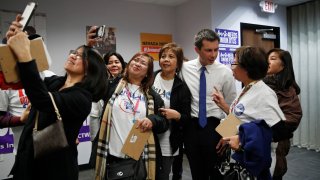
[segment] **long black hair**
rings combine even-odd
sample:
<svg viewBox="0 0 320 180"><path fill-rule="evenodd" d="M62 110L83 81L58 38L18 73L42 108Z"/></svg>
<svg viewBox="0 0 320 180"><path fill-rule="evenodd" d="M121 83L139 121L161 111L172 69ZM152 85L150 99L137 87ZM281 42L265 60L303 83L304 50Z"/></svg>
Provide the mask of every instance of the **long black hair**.
<svg viewBox="0 0 320 180"><path fill-rule="evenodd" d="M288 88L291 86L293 86L296 91L297 94L300 94L300 88L296 82L294 72L291 54L287 51L277 48L273 48L275 49L271 49L268 53L267 52L268 58L270 54L274 52L278 54L281 61L283 65L283 70L276 74L274 76L276 80L276 83L277 89L282 90L290 89Z"/></svg>
<svg viewBox="0 0 320 180"><path fill-rule="evenodd" d="M94 103L105 97L107 90L107 81L106 70L104 62L101 55L95 50L93 48L84 45L77 48L78 49L82 48L83 50L82 56L83 58L83 63L85 70L85 75L84 79L80 82L76 84L76 85L88 90L92 95Z"/></svg>

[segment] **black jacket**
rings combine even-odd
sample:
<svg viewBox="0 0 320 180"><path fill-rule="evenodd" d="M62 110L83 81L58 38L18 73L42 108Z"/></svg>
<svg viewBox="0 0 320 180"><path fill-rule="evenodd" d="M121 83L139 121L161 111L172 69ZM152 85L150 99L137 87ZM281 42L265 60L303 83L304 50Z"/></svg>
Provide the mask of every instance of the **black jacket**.
<svg viewBox="0 0 320 180"><path fill-rule="evenodd" d="M27 120L20 138L18 149L14 166L11 172L14 175L12 179L71 179L78 179L78 169L76 140L80 129L84 121L90 112L91 108L92 97L90 92L76 85L59 91L67 78L55 76L48 78L43 82L40 77L37 69L35 61L25 63L18 63L21 80L27 95L32 105L31 111ZM54 111L53 105L49 96L48 91L52 92L57 106L61 115L64 126L65 132L69 147L58 152L55 152L42 158L35 160L34 157L32 134L35 121L35 117L36 111L39 111L38 128L40 130L46 127L56 121L56 115Z"/></svg>
<svg viewBox="0 0 320 180"><path fill-rule="evenodd" d="M181 115L180 121L176 121L172 120L170 128L171 132L169 139L170 139L170 144L172 148L172 152L174 153L178 148L182 146L183 140L183 133L182 131L184 122L189 121L191 117L191 95L190 91L185 82L184 82L176 75L174 79L173 85L170 98L170 108L175 110L179 112ZM155 77L161 70L155 72Z"/></svg>

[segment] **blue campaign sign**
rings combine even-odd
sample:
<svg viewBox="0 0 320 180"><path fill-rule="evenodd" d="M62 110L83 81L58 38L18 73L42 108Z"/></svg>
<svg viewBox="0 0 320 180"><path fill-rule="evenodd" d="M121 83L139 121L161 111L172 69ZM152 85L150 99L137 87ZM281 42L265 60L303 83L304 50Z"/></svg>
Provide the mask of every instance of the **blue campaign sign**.
<svg viewBox="0 0 320 180"><path fill-rule="evenodd" d="M219 35L220 39L220 44L231 45L239 45L239 32L234 30L222 29L220 29L216 28L215 30L218 35Z"/></svg>
<svg viewBox="0 0 320 180"><path fill-rule="evenodd" d="M236 49L230 48L220 48L219 51L219 57L220 63L227 65L231 65L229 64L233 63L234 59L234 54L233 54L235 50Z"/></svg>

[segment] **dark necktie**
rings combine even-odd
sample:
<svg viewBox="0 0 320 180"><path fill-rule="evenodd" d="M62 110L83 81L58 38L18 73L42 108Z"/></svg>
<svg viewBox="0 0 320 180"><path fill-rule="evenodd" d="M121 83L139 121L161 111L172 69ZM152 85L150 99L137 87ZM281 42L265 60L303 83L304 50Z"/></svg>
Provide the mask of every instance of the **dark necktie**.
<svg viewBox="0 0 320 180"><path fill-rule="evenodd" d="M205 73L206 67L204 66L201 67L200 82L199 99L199 124L201 127L205 127L207 123L206 110L206 80Z"/></svg>

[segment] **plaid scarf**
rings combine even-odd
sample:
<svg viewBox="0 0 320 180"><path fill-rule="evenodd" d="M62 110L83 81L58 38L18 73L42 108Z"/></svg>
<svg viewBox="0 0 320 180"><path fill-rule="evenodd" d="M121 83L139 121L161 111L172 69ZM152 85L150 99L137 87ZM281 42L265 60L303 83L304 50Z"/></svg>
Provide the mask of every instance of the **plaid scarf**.
<svg viewBox="0 0 320 180"><path fill-rule="evenodd" d="M126 86L127 82L121 79L115 91L109 100L106 106L101 123L99 136L98 143L97 155L96 159L95 180L105 180L106 174L106 166L107 162L106 161L108 154L110 135L111 122L110 122L113 104L115 99L118 95ZM155 178L156 154L154 138L153 133L151 133L150 137L147 144L144 149L144 156L147 172L147 180L154 180ZM154 101L152 96L148 92L145 92L148 101L147 106L147 115L154 114Z"/></svg>

